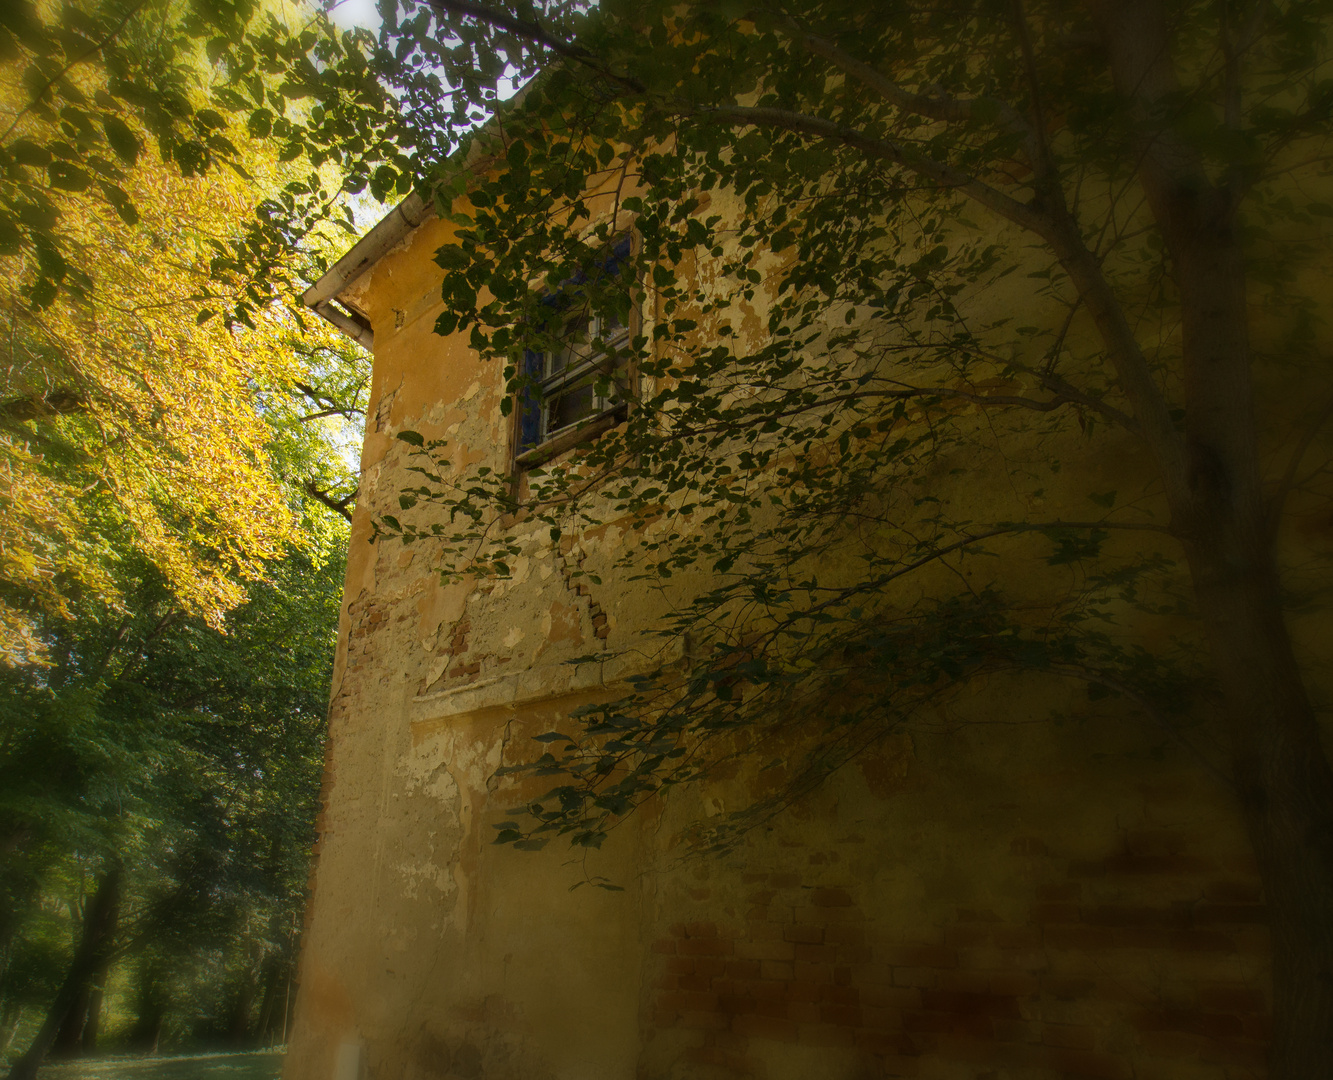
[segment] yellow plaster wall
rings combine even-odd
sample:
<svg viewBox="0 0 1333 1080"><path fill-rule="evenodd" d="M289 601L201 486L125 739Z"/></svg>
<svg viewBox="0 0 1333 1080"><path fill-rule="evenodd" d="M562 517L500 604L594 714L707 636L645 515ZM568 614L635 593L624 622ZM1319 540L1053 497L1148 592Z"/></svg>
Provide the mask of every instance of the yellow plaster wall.
<svg viewBox="0 0 1333 1080"><path fill-rule="evenodd" d="M573 585L571 565L609 562L617 539L610 529L559 550L534 534L505 583L440 585L427 548L366 543L372 516L396 510L406 447L393 436L404 427L447 439L455 467L484 460L502 468L511 442L499 368L481 364L460 339L434 336L437 278L430 258L450 228L432 219L380 263L351 297L375 326L375 371L331 713L324 816L286 1080L425 1080L455 1076L518 1080L931 1077L1217 1080L1261 1075L1269 996L1267 939L1254 864L1226 786L1145 722L1068 686L991 682L920 730L895 735L727 857L677 863L673 840L683 825L744 793L723 783L637 815L599 851L576 857L556 843L537 854L492 846L493 826L521 793L494 772L572 707L614 686L622 661L572 667L563 660L621 644L653 613L625 584ZM993 513L1009 494L976 490L976 505ZM571 886L602 877L624 891Z"/></svg>

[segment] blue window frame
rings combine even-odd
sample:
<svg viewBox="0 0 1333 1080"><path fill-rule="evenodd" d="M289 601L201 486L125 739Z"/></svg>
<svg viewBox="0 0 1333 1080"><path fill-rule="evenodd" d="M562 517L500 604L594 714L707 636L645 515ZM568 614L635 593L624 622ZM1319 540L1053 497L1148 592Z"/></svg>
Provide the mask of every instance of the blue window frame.
<svg viewBox="0 0 1333 1080"><path fill-rule="evenodd" d="M560 347L545 351L525 350L523 368L528 384L519 395L516 458L524 465L524 457L557 440L562 443L593 421L616 412L624 403L620 393L627 377L626 359L631 327L614 315L594 313L582 299L581 279L574 279L542 302L558 308L563 318ZM614 245L600 272L611 276L620 273L630 254L630 237L624 237Z"/></svg>

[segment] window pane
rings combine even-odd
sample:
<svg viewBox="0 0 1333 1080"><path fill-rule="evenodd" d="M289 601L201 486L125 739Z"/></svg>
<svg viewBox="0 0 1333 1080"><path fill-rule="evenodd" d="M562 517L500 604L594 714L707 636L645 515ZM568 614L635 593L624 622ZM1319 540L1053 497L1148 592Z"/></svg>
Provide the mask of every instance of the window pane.
<svg viewBox="0 0 1333 1080"><path fill-rule="evenodd" d="M562 348L549 354L546 372L548 377L558 374L581 361L586 355L590 320L585 315L569 320L565 327L563 335L565 344Z"/></svg>
<svg viewBox="0 0 1333 1080"><path fill-rule="evenodd" d="M594 414L598 409L599 402L595 395L593 380L589 379L561 392L547 403L547 422L545 435L549 437L562 429L570 426Z"/></svg>

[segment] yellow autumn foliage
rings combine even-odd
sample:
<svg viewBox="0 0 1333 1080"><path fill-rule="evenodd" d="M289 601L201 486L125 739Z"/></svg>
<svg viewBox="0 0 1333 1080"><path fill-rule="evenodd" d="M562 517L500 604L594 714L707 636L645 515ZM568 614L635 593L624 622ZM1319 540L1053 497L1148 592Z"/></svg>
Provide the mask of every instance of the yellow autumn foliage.
<svg viewBox="0 0 1333 1080"><path fill-rule="evenodd" d="M159 568L184 609L215 623L244 597L244 582L260 576L264 563L299 538L290 494L274 473L266 447L274 435L258 405L262 391L299 379L299 357L286 345L298 328L280 304L260 310L253 329L228 326L220 315L197 325L201 296L212 290L211 308L228 309L226 290L210 274L210 237L224 242L252 216L255 203L279 181L280 167L247 150L254 183L221 168L190 179L158 160L150 147L122 184L141 216L132 227L87 193L51 192L94 284L83 301L63 291L52 306L36 312L21 292L30 270L22 257L0 258L0 657L8 663L40 662L41 647L33 628L39 613L67 615L70 597L91 592L115 601L113 563L135 550ZM0 115L16 116L21 91L0 85Z"/></svg>

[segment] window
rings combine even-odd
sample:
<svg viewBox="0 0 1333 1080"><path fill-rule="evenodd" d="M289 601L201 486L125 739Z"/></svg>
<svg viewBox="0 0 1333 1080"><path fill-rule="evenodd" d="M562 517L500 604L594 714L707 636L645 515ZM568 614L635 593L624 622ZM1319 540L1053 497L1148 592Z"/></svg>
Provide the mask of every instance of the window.
<svg viewBox="0 0 1333 1080"><path fill-rule="evenodd" d="M536 465L613 425L624 418L629 374L627 358L631 328L624 319L612 314L591 312L580 283L576 280L543 301L557 307L564 316L560 346L544 352L525 351L524 372L530 381L519 397L516 463L519 467ZM615 244L601 271L612 276L620 271L629 255L630 241L627 236Z"/></svg>

